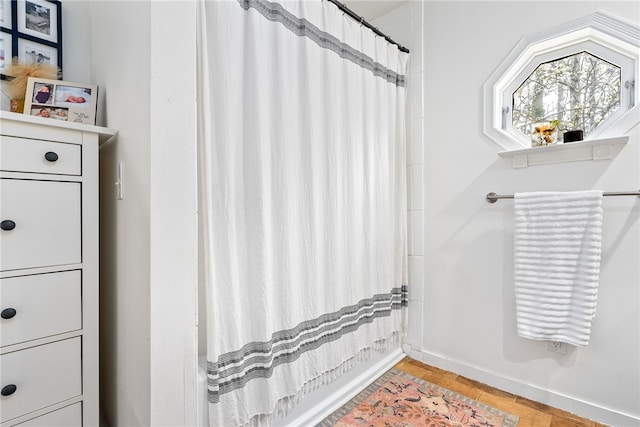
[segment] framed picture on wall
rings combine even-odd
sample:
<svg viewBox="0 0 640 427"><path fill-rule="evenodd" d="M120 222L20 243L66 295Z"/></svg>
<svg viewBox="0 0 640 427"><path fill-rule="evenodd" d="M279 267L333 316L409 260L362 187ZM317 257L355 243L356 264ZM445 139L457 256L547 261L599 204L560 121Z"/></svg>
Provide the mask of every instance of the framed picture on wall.
<svg viewBox="0 0 640 427"><path fill-rule="evenodd" d="M59 62L58 54L58 50L53 47L21 38L18 38L18 58L21 63L34 64L49 63L58 66Z"/></svg>
<svg viewBox="0 0 640 427"><path fill-rule="evenodd" d="M24 114L65 121L95 125L98 90L98 86L85 84L29 77L28 78L24 109Z"/></svg>
<svg viewBox="0 0 640 427"><path fill-rule="evenodd" d="M0 68L0 77L4 79L6 67L16 56L20 62L29 64L50 63L56 66L62 71L62 21L61 2L57 0L0 0L0 25L2 33L2 39L4 46L4 66Z"/></svg>
<svg viewBox="0 0 640 427"><path fill-rule="evenodd" d="M58 43L58 27L57 23L58 13L57 11L59 6L55 3L44 0L23 0L17 2L17 18L18 30L20 33L29 35L39 39L49 41L54 43Z"/></svg>
<svg viewBox="0 0 640 427"><path fill-rule="evenodd" d="M6 66L11 60L12 56L12 38L10 34L4 32L0 32L0 74L4 74Z"/></svg>
<svg viewBox="0 0 640 427"><path fill-rule="evenodd" d="M12 29L12 9L11 0L0 0L0 27L8 29Z"/></svg>

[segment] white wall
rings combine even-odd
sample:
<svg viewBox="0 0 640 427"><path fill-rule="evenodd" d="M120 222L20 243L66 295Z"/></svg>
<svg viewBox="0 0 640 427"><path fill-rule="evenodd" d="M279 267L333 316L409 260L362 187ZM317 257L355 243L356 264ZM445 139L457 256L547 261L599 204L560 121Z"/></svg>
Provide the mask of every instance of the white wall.
<svg viewBox="0 0 640 427"><path fill-rule="evenodd" d="M101 407L105 423L112 426L155 425L194 425L196 368L196 287L197 283L195 129L195 2L111 1L70 1L63 4L64 78L73 81L89 81L99 85L98 123L118 130L118 136L100 149L101 187L100 201L101 227ZM117 200L114 183L117 163L124 163L124 200Z"/></svg>
<svg viewBox="0 0 640 427"><path fill-rule="evenodd" d="M91 35L90 4L88 1L67 1L62 2L62 19L63 27L62 36L63 56L62 60L63 76L63 80L68 81L82 83L91 83L91 47L92 39Z"/></svg>
<svg viewBox="0 0 640 427"><path fill-rule="evenodd" d="M88 11L91 23L91 79L99 88L99 123L118 130L117 138L100 149L100 193L101 243L100 247L101 325L101 409L109 426L150 425L150 394L151 390L150 347L150 214L150 155L151 147L150 128L150 24L150 2L103 2L91 3ZM117 162L123 162L125 167L125 199L117 202L115 188ZM71 26L72 22L65 22L65 30ZM73 2L62 7L70 7Z"/></svg>
<svg viewBox="0 0 640 427"><path fill-rule="evenodd" d="M601 10L639 24L640 7L637 2L541 2L424 1L424 151L423 188L414 182L409 194L423 189L424 230L413 226L413 247L424 248L424 281L414 278L410 294L418 296L410 307L409 354L424 361L563 409L616 425L631 425L640 417L640 267L640 202L633 197L607 198L604 205L603 253L598 308L592 331L592 343L586 348L571 348L565 357L547 351L544 343L517 337L513 288L513 203L505 200L491 206L483 197L490 191L507 194L520 191L598 189L617 191L640 188L639 127L632 131L628 145L614 160L570 163L512 169L509 161L496 155L501 149L482 134L482 84L522 37ZM414 17L392 17L407 23Z"/></svg>
<svg viewBox="0 0 640 427"><path fill-rule="evenodd" d="M150 158L150 259L151 405L150 426L194 426L196 421L197 333L197 229L196 84L196 3L192 1L151 1L151 12L150 139L151 143Z"/></svg>

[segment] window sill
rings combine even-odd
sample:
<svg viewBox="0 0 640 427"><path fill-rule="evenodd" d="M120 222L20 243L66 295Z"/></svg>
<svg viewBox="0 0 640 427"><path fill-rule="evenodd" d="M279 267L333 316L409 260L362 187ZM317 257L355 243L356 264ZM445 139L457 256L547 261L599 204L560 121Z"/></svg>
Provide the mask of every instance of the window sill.
<svg viewBox="0 0 640 427"><path fill-rule="evenodd" d="M503 151L498 153L499 156L505 158L511 158L513 168L522 168L535 165L590 160L604 160L614 158L628 141L628 135L623 137L607 138L588 140L563 144L559 144L540 147Z"/></svg>

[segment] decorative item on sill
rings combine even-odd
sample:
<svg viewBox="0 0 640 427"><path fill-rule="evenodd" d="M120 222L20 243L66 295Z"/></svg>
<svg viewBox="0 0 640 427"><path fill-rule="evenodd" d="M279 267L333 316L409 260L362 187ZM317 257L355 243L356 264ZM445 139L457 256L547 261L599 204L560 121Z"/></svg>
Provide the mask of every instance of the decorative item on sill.
<svg viewBox="0 0 640 427"><path fill-rule="evenodd" d="M546 146L556 143L558 138L558 120L553 121L533 123L533 130L531 136L532 147Z"/></svg>
<svg viewBox="0 0 640 427"><path fill-rule="evenodd" d="M10 111L20 113L24 112L24 106L27 87L29 77L45 79L58 79L60 76L60 71L58 67L47 62L30 64L22 63L17 58L13 58L12 62L6 68L5 73L7 77L6 91L10 101Z"/></svg>
<svg viewBox="0 0 640 427"><path fill-rule="evenodd" d="M566 143L581 141L584 139L584 135L582 130L571 130L573 131L568 131L564 132L563 137L563 142Z"/></svg>

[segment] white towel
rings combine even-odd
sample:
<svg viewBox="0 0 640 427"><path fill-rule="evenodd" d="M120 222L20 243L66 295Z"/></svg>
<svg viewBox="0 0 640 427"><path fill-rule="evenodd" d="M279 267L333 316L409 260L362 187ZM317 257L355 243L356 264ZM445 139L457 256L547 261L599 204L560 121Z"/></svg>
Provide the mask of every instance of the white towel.
<svg viewBox="0 0 640 427"><path fill-rule="evenodd" d="M596 308L601 251L602 205L602 191L592 190L575 192L550 192L516 193L514 198L515 222L514 268L517 324L518 334L525 338L538 340L559 341L578 346L585 346L589 343L591 327Z"/></svg>

